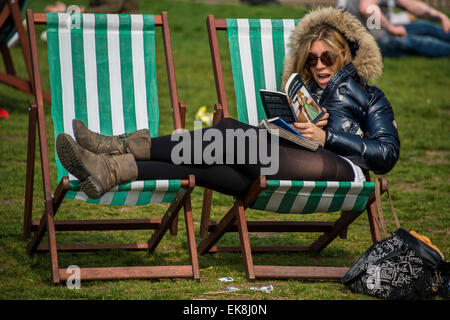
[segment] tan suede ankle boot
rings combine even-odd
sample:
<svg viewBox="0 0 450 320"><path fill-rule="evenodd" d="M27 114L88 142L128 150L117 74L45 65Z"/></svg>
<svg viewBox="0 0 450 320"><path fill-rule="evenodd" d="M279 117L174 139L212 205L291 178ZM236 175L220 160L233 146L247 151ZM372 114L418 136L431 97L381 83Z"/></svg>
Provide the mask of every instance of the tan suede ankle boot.
<svg viewBox="0 0 450 320"><path fill-rule="evenodd" d="M136 160L150 160L150 155L151 141L150 134L148 129L141 129L130 134L126 134L115 136L106 136L89 130L82 121L74 119L72 122L74 135L76 140L80 146L96 154L110 154L114 155L130 153L134 156Z"/></svg>
<svg viewBox="0 0 450 320"><path fill-rule="evenodd" d="M85 192L90 198L96 199L100 197L105 193L115 186L125 182L134 181L137 177L138 172L135 157L131 154L111 155L95 154L83 148L68 134L61 134L57 136L56 144L57 154L63 166L81 182L80 187L81 191Z"/></svg>

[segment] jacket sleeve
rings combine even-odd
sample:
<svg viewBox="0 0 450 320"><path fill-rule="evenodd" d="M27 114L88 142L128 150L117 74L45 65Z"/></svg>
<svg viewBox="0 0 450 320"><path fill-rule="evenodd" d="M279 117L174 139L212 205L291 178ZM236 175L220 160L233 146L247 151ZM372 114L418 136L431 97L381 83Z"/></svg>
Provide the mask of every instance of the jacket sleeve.
<svg viewBox="0 0 450 320"><path fill-rule="evenodd" d="M367 112L365 120L362 124L364 131L364 136L363 138L358 135L336 130L328 129L326 132L325 148L347 158L357 165L364 169L370 170L377 174L384 174L388 172L393 168L399 157L400 146L400 142L392 108L386 97L381 90L375 87L369 87L368 104Z"/></svg>

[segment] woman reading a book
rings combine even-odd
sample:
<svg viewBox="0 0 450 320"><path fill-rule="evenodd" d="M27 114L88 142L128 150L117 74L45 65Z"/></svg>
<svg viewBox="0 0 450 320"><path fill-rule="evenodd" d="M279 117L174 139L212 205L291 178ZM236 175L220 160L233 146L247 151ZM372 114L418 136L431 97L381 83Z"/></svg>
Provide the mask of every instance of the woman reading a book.
<svg viewBox="0 0 450 320"><path fill-rule="evenodd" d="M290 40L290 54L286 57L282 81L286 82L292 73L299 73L313 96L327 112L318 123L293 123L294 127L303 135L323 145L314 152L280 138L277 148L279 170L268 179L348 181L364 181L364 171L371 170L378 174L389 172L398 160L400 144L392 109L384 94L377 88L366 84L382 74L382 61L378 46L372 37L355 17L337 9L328 8L312 11L300 20ZM172 179L183 179L194 173L197 185L232 195L243 195L266 164L258 158L254 161L250 151L256 141L245 140L243 147L246 157L240 159L236 145L232 151L224 144L215 156L224 160L212 163L203 159L195 162L195 157L210 147L211 139L203 139L196 149L195 134L184 133L191 141L187 156L191 161L181 164L173 160L173 149L178 147L179 140L173 139L173 135L150 138L149 132L145 129L126 135L109 137L92 132L80 121L74 119L73 128L76 141L69 135L61 134L57 137L56 146L59 158L64 167L81 181L81 188L90 198L98 198L117 184L133 180ZM225 137L228 130L246 132L257 128L226 117L212 127L201 129L203 138L213 128Z"/></svg>
<svg viewBox="0 0 450 320"><path fill-rule="evenodd" d="M289 44L290 49L289 54L285 59L282 81L282 89L292 73L299 73L311 94L321 107L325 107L329 115L327 126L322 128L312 123L294 123L295 128L309 139L321 142L324 148L344 157L360 168L378 173L391 171L399 156L400 143L392 108L382 91L376 87L366 84L381 76L383 66L379 49L374 39L352 15L337 9L325 8L306 15L300 22L291 36Z"/></svg>

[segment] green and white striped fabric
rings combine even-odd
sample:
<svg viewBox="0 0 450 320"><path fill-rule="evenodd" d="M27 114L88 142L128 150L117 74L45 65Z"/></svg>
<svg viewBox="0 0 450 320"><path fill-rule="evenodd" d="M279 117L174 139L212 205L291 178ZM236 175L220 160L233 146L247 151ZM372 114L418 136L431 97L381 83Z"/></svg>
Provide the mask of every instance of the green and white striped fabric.
<svg viewBox="0 0 450 320"><path fill-rule="evenodd" d="M280 91L280 87L284 58L288 50L288 43L290 35L299 21L295 19L227 19L227 31L235 90L238 119L243 122L256 126L261 120L266 118L259 93L259 89L276 90ZM332 212L343 210L352 210L359 211L364 210L370 195L374 189L374 182L349 182L268 180L268 187L261 193L256 201L252 206L253 209L283 213L299 213Z"/></svg>
<svg viewBox="0 0 450 320"><path fill-rule="evenodd" d="M155 24L153 15L82 14L63 14L47 13L47 34L48 56L52 102L52 113L55 137L63 131L73 136L72 119L82 120L91 130L107 135L115 135L132 132L144 128L148 128L152 137L158 135L159 115L156 75L155 50ZM70 190L65 197L91 202L116 205L128 204L139 205L150 203L171 202L180 187L180 180L135 181L121 185L97 200L90 199L78 189L79 181L64 169L55 152L58 174L58 181L64 176L69 176Z"/></svg>
<svg viewBox="0 0 450 320"><path fill-rule="evenodd" d="M254 209L282 213L295 213L334 212L342 210L347 211L361 211L365 209L368 198L374 189L374 182L341 182L319 181L301 181L279 180L268 180L268 186L260 195L252 207Z"/></svg>
<svg viewBox="0 0 450 320"><path fill-rule="evenodd" d="M257 125L259 121L266 118L259 92L260 89L274 90L280 90L280 85L284 59L290 34L294 29L299 20L293 19L226 19L227 25L227 31L235 89L238 118L241 121L253 125Z"/></svg>
<svg viewBox="0 0 450 320"><path fill-rule="evenodd" d="M146 180L144 181L136 181L125 183L115 187L100 198L95 200L87 197L84 192L79 191L79 181L71 181L71 190L68 192L66 197L91 203L96 203L112 205L145 205L151 203L159 203L172 202L175 198L177 193L181 188L181 180Z"/></svg>

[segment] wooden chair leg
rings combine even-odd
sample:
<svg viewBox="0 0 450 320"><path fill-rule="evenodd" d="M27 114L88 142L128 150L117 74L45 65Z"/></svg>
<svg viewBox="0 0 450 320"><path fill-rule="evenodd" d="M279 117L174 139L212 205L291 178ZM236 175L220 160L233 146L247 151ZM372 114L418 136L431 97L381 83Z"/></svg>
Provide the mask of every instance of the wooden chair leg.
<svg viewBox="0 0 450 320"><path fill-rule="evenodd" d="M48 236L48 248L50 260L52 278L52 282L56 284L60 282L60 276L58 264L58 259L56 237L56 231L55 227L54 216L61 201L60 199L57 199L53 201L45 201L45 211L40 221L38 229L28 244L27 249L28 254L32 254L36 251L46 232ZM57 197L64 197L65 193L64 191L60 191L62 184L60 183L57 194Z"/></svg>
<svg viewBox="0 0 450 320"><path fill-rule="evenodd" d="M376 212L375 203L372 203L367 207L367 211L372 240L374 245L382 239L381 234L379 227L378 220Z"/></svg>
<svg viewBox="0 0 450 320"><path fill-rule="evenodd" d="M1 52L2 54L5 67L7 73L11 75L16 75L16 74L12 59L11 57L9 48L5 45L2 49Z"/></svg>
<svg viewBox="0 0 450 320"><path fill-rule="evenodd" d="M347 227L343 229L339 235L339 238L344 239L348 238L347 237L348 229L348 225ZM341 212L341 216L346 214L346 212Z"/></svg>
<svg viewBox="0 0 450 320"><path fill-rule="evenodd" d="M170 205L163 217L161 221L160 227L156 229L152 236L148 241L148 251L150 252L154 250L157 246L161 240L167 230L173 226L174 221L177 217L182 206L184 206L186 202L190 197L190 195L195 185L195 178L192 174L189 177L189 187L185 189L178 191L175 199Z"/></svg>
<svg viewBox="0 0 450 320"><path fill-rule="evenodd" d="M178 214L183 204L186 200L190 193L187 189L182 189L177 193L176 197L177 201L173 201L162 218L160 227L156 229L152 236L148 241L148 251L150 252L154 251L157 246L161 240L167 230L170 229L174 220Z"/></svg>
<svg viewBox="0 0 450 320"><path fill-rule="evenodd" d="M184 211L186 227L186 232L188 244L190 259L192 265L193 273L193 278L198 281L200 280L200 275L198 261L198 257L195 238L195 233L194 228L193 217L190 196L186 202L184 206Z"/></svg>
<svg viewBox="0 0 450 320"><path fill-rule="evenodd" d="M22 17L19 6L17 1L11 4L11 12L19 38L20 43L28 74L28 79L32 79L32 69L31 56L28 39L27 34L23 25L22 21Z"/></svg>
<svg viewBox="0 0 450 320"><path fill-rule="evenodd" d="M238 228L241 246L241 251L243 256L245 269L246 271L246 276L249 281L255 280L255 272L254 268L252 255L250 241L248 233L247 224L245 216L245 210L242 199L237 199L237 206L235 206L236 221Z"/></svg>
<svg viewBox="0 0 450 320"><path fill-rule="evenodd" d="M178 232L178 215L176 215L175 218L174 218L170 228L170 233L172 236L176 236Z"/></svg>
<svg viewBox="0 0 450 320"><path fill-rule="evenodd" d="M201 217L200 232L200 236L205 239L208 235L208 230L210 222L210 218L212 199L212 192L214 192L210 189L205 188L204 191L203 203Z"/></svg>
<svg viewBox="0 0 450 320"><path fill-rule="evenodd" d="M3 26L5 22L9 17L11 12L10 6L7 3L0 12L0 27L4 27Z"/></svg>
<svg viewBox="0 0 450 320"><path fill-rule="evenodd" d="M56 235L54 219L53 209L51 204L46 204L47 228L48 239L49 247L49 253L51 266L52 278L52 282L57 285L60 281L59 272L58 259L57 250Z"/></svg>
<svg viewBox="0 0 450 320"><path fill-rule="evenodd" d="M33 236L30 240L27 246L27 253L30 255L36 252L37 249L44 236L46 231L48 231L48 212L51 212L52 222L66 193L68 188L68 178L63 178L60 182L56 190L52 201L47 201L45 205L45 212L39 222L38 227ZM55 230L55 224L53 221L53 230ZM56 249L56 242L55 247Z"/></svg>
<svg viewBox="0 0 450 320"><path fill-rule="evenodd" d="M36 125L37 109L35 104L32 104L30 108L29 115L28 143L27 160L26 182L25 191L24 219L24 223L23 232L25 238L29 238L31 234L32 218L33 193L34 183L35 154L36 134Z"/></svg>
<svg viewBox="0 0 450 320"><path fill-rule="evenodd" d="M362 212L352 211L345 211L347 212L342 212L341 217L335 222L333 230L331 232L325 233L320 237L313 243L311 245L311 251L316 252L316 253L321 251L346 229L357 217L359 217Z"/></svg>
<svg viewBox="0 0 450 320"><path fill-rule="evenodd" d="M202 241L197 247L198 253L202 254L207 253L222 236L226 233L228 228L232 226L236 219L236 203L219 222L216 229L212 232L208 234L207 238Z"/></svg>
<svg viewBox="0 0 450 320"><path fill-rule="evenodd" d="M209 233L208 232L210 224L210 202L206 205L204 204L204 216L202 213L202 231L206 237L198 246L198 253L203 254L209 252L213 252L212 248L217 241L231 228L236 220L236 210L238 210L239 203L243 210L245 210L249 205L253 203L262 190L267 186L265 176L259 176L252 184L247 193L241 198L239 202L236 199L233 206L225 215L215 227L213 232ZM212 195L205 193L205 197L207 198ZM246 225L245 230L248 230Z"/></svg>

